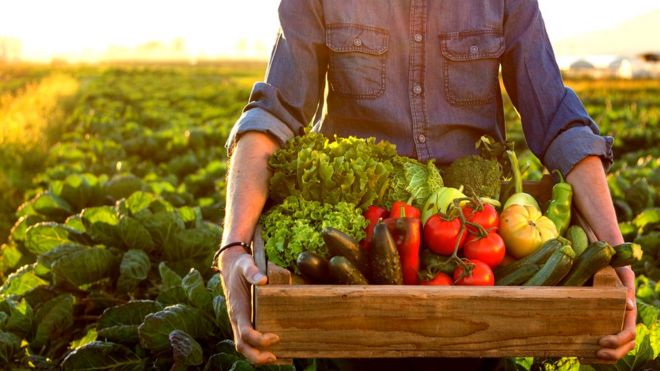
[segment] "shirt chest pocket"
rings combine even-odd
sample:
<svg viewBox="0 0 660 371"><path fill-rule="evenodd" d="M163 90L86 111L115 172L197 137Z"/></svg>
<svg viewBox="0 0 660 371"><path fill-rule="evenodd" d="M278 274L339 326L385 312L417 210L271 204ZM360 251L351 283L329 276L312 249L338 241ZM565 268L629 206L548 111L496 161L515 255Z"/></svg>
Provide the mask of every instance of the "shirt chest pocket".
<svg viewBox="0 0 660 371"><path fill-rule="evenodd" d="M389 34L386 30L369 26L354 24L329 24L326 29L326 44L330 51L330 56L328 78L330 89L335 93L359 99L366 99L379 97L384 93L386 77L385 73L386 61L386 54L388 50Z"/></svg>
<svg viewBox="0 0 660 371"><path fill-rule="evenodd" d="M440 34L441 46L441 51L444 58L443 65L445 94L449 102L454 105L474 105L485 104L494 102L499 90L498 84L499 58L505 50L504 39L500 32L492 30L485 30L481 31L453 32Z"/></svg>

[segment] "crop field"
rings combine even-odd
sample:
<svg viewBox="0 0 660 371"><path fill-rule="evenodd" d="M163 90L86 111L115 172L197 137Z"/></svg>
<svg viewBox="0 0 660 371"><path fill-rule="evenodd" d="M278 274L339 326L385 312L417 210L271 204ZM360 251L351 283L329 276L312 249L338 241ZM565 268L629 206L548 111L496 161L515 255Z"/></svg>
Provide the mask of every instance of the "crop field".
<svg viewBox="0 0 660 371"><path fill-rule="evenodd" d="M173 65L55 66L0 66L0 369L102 369L249 370L254 368L235 351L219 278L209 267L220 237L224 209L226 162L225 140L248 98L252 84L262 78L265 65L257 63L230 63L194 66ZM624 239L642 245L643 258L633 266L637 274L638 336L635 350L615 366L618 371L660 366L660 285L660 204L660 80L583 80L566 82L578 93L603 134L614 136L615 163L607 176ZM527 179L538 179L544 169L526 149L517 114L508 103L505 114L509 138L514 139ZM545 360L526 358L514 358L501 361L505 369L616 369L612 367L579 365L576 359ZM292 368L287 365L256 368L261 370Z"/></svg>

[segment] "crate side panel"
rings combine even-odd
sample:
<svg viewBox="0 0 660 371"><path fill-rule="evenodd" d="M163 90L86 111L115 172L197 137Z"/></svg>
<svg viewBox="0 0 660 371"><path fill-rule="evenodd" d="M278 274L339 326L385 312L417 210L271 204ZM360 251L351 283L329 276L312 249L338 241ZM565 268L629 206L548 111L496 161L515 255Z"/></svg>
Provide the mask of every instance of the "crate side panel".
<svg viewBox="0 0 660 371"><path fill-rule="evenodd" d="M592 356L597 349L597 340L601 335L617 333L621 327L625 304L625 290L620 288L595 289L591 288L533 288L529 287L501 288L456 288L389 286L272 286L257 288L256 320L257 330L279 334L282 341L271 350L279 357L292 358L335 357L488 356L508 356L517 355L556 356L561 355Z"/></svg>

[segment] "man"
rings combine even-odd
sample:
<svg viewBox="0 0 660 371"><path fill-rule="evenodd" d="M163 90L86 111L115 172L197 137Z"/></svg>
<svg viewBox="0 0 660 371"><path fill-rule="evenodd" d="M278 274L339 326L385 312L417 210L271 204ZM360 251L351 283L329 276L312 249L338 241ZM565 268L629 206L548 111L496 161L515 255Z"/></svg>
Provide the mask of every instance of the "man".
<svg viewBox="0 0 660 371"><path fill-rule="evenodd" d="M269 173L266 163L269 155L313 120L315 130L330 134L374 137L395 143L400 154L415 157L423 161L434 159L442 165L473 152L475 142L483 133L504 140L504 121L498 73L500 66L507 91L520 114L528 145L549 170L559 169L574 188L575 202L599 238L613 245L623 242L606 182L605 169L612 163L611 138L600 136L596 125L587 114L576 95L563 85L536 0L468 0L459 2L436 0L282 0L279 11L282 30L273 51L265 82L256 84L244 113L234 127L227 146L233 152L227 187L227 203L223 245L232 244L219 255L219 263L238 350L254 363L266 363L275 360L273 354L263 349L278 341L277 334L259 334L250 324L249 285L266 283L240 242L249 243L267 197ZM624 328L621 333L601 338L597 356L606 359L619 359L634 347L636 313L633 272L628 266L616 269L629 292ZM324 97L326 75L329 87L326 101Z"/></svg>

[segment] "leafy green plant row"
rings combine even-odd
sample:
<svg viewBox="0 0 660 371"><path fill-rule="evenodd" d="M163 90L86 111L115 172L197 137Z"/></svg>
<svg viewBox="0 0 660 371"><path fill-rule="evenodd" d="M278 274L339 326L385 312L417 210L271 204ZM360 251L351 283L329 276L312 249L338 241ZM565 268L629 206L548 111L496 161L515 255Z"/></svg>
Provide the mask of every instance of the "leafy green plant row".
<svg viewBox="0 0 660 371"><path fill-rule="evenodd" d="M0 270L4 276L0 292L0 364L15 367L34 366L47 369L196 369L200 370L253 369L234 349L224 301L217 276L210 269L211 258L220 239L225 166L223 147L229 125L237 114L247 93L226 76L216 76L211 69L204 75L190 75L184 70L112 69L94 77L83 92L70 119L69 133L50 151L46 170L35 177L36 188L27 192L29 199L16 212L17 221L0 257Z"/></svg>

